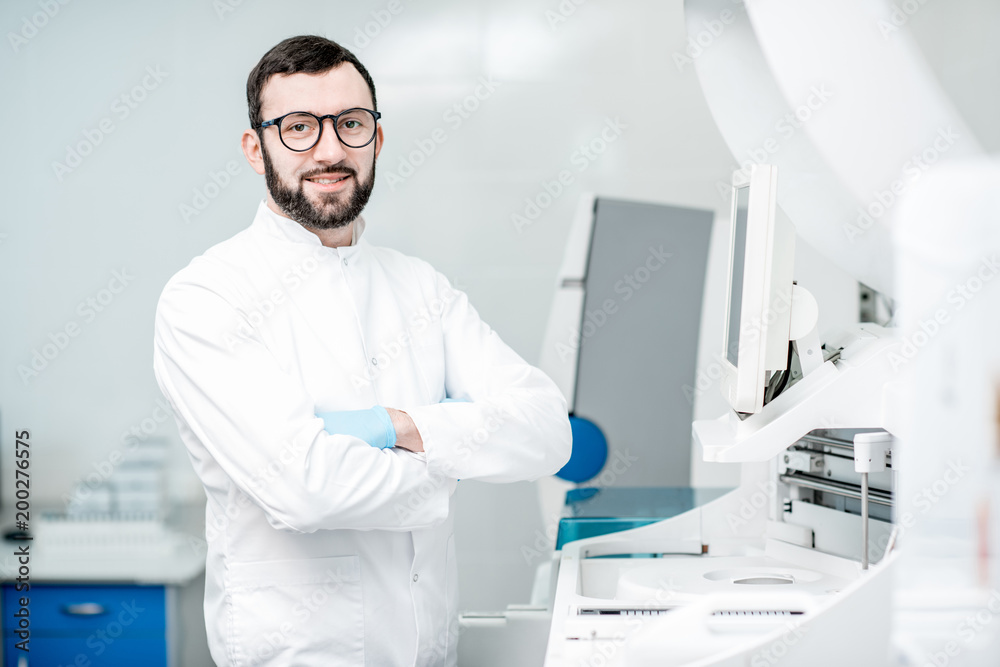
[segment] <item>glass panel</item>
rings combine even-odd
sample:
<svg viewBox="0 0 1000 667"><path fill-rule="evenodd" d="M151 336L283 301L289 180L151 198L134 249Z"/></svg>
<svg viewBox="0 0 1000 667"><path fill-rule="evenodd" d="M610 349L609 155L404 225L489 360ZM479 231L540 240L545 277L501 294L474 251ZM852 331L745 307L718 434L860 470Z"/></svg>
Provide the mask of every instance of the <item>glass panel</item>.
<svg viewBox="0 0 1000 667"><path fill-rule="evenodd" d="M743 284L745 263L749 193L750 188L747 186L736 189L736 195L733 249L729 312L729 326L727 334L727 346L726 353L728 361L738 367L739 348L741 325Z"/></svg>
<svg viewBox="0 0 1000 667"><path fill-rule="evenodd" d="M362 144L368 141L375 131L376 124L374 115L366 110L356 109L344 113L338 120L338 133L345 142L351 144Z"/></svg>
<svg viewBox="0 0 1000 667"><path fill-rule="evenodd" d="M316 118L307 114L293 114L284 118L280 126L282 138L286 144L293 148L307 147L314 143L319 130L319 124Z"/></svg>

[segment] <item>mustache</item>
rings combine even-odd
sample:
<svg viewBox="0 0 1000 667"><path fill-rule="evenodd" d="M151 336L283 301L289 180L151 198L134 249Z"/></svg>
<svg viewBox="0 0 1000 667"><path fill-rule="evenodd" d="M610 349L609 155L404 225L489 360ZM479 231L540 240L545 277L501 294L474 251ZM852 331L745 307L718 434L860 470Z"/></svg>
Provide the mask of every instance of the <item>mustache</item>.
<svg viewBox="0 0 1000 667"><path fill-rule="evenodd" d="M357 170L345 165L343 166L338 165L328 168L321 168L315 169L300 175L300 180L312 178L325 175L336 174L351 176L357 176Z"/></svg>

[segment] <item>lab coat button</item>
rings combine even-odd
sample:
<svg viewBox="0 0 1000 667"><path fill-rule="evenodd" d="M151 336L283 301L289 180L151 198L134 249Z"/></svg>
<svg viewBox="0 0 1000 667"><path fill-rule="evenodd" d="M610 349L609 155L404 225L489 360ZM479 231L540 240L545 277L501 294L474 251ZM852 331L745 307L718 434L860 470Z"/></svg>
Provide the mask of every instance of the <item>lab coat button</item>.
<svg viewBox="0 0 1000 667"><path fill-rule="evenodd" d="M373 366L377 366L377 358L373 358L372 357L371 362Z"/></svg>
<svg viewBox="0 0 1000 667"><path fill-rule="evenodd" d="M418 574L414 574L413 577L413 581L416 582L418 581L419 576Z"/></svg>
<svg viewBox="0 0 1000 667"><path fill-rule="evenodd" d="M348 259L344 257L343 262L345 266L348 265Z"/></svg>

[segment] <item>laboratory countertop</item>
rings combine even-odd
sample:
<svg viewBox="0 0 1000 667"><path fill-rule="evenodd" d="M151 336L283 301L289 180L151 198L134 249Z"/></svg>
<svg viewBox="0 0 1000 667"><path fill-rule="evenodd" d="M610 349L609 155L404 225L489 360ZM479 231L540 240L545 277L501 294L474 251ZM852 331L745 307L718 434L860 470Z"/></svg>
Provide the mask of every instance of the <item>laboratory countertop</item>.
<svg viewBox="0 0 1000 667"><path fill-rule="evenodd" d="M33 509L29 539L4 539L0 548L0 582L11 582L24 575L22 567L27 566L30 581L40 583L106 583L164 585L185 585L202 573L205 567L206 545L204 539L204 503L172 506L163 521L135 518L82 517L72 518ZM0 515L6 519L2 525L4 535L13 528L9 521L15 515L10 507L0 508ZM26 548L28 563L24 562Z"/></svg>

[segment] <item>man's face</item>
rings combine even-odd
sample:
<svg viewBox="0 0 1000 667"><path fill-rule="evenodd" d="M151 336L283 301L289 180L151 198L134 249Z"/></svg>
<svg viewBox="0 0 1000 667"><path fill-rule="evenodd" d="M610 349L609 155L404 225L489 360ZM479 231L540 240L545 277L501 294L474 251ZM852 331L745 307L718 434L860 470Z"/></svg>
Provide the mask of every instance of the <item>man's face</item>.
<svg viewBox="0 0 1000 667"><path fill-rule="evenodd" d="M362 148L350 148L339 142L330 120L324 120L321 138L317 145L305 152L294 152L282 145L277 127L264 128L260 153L270 201L286 216L312 229L335 229L345 226L358 217L369 199L375 180L375 161L382 144L382 129L379 125L375 141ZM351 64L345 63L323 74L274 75L266 84L262 92L262 118L267 120L295 111L308 111L316 115L335 114L350 108L372 108L371 94L363 78Z"/></svg>

